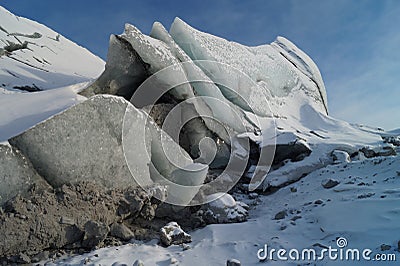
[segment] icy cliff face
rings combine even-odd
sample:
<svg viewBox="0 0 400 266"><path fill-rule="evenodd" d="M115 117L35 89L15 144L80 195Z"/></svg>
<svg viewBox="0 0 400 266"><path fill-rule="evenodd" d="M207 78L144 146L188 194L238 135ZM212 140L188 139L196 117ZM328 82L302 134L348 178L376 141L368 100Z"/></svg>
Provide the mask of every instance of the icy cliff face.
<svg viewBox="0 0 400 266"><path fill-rule="evenodd" d="M260 97L267 97L272 107L276 106L275 113L284 113L285 106L278 106L277 102L282 98L301 91L305 94L301 98L306 103L312 104L320 112L328 114L326 91L320 73L314 62L303 52L287 39L280 37L270 45L265 45L254 47L249 47L233 42L196 30L178 18L176 18L170 29L170 34L179 46L194 60L207 60L220 62L228 65L246 74L254 83L249 85L244 76L235 77L236 73L227 71L222 72L211 68L206 64L199 62L199 66L215 83L222 82L231 84L231 88L239 93L243 98L250 96L249 102ZM268 115L258 105L259 115ZM230 91L225 93L232 96ZM255 92L257 95L250 94Z"/></svg>
<svg viewBox="0 0 400 266"><path fill-rule="evenodd" d="M338 150L354 156L365 146L385 146L380 135L362 130L357 126L329 117L326 91L320 72L312 59L287 39L279 36L273 43L254 47L249 47L196 30L177 17L168 32L159 22L154 22L150 35L146 35L134 26L126 24L124 34L111 36L106 69L98 80L80 94L87 96L105 93L123 96L138 108L144 108L157 121L159 126L187 151L196 162L209 164L211 169L231 169L222 175L237 181L243 174L252 178L249 188L253 189L263 183L263 188L278 187L297 180L306 174L333 162L332 152ZM214 185L207 185L211 191ZM273 171L267 176L272 165Z"/></svg>
<svg viewBox="0 0 400 266"><path fill-rule="evenodd" d="M0 7L0 87L10 90L19 88L30 91L46 90L65 86L94 79L100 75L104 68L104 62L98 57L92 54L87 49L83 48L43 25L25 18L19 17L14 15L2 7Z"/></svg>

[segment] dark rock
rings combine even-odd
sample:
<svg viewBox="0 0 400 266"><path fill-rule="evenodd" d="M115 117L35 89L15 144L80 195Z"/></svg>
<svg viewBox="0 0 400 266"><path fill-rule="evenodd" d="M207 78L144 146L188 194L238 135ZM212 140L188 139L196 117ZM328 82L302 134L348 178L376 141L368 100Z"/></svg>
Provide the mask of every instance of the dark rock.
<svg viewBox="0 0 400 266"><path fill-rule="evenodd" d="M97 246L103 242L107 236L110 230L110 229L106 224L95 221L88 221L84 226L84 232L85 230L84 238L82 242L82 245L87 248L93 248Z"/></svg>
<svg viewBox="0 0 400 266"><path fill-rule="evenodd" d="M386 244L382 244L380 247L381 251L386 251L391 249L391 246Z"/></svg>
<svg viewBox="0 0 400 266"><path fill-rule="evenodd" d="M379 156L393 156L397 154L395 149L391 146L385 146L383 147L377 151L375 151L372 149L368 147L365 147L360 150L367 158L371 158Z"/></svg>
<svg viewBox="0 0 400 266"><path fill-rule="evenodd" d="M327 179L329 180L326 180L322 182L322 186L326 189L329 189L334 187L338 185L339 183L340 185L340 182L336 180L332 179Z"/></svg>
<svg viewBox="0 0 400 266"><path fill-rule="evenodd" d="M41 89L34 84L32 85L34 86L27 86L29 85L23 86L15 86L12 88L16 89L29 92L35 92L42 91L42 89Z"/></svg>
<svg viewBox="0 0 400 266"><path fill-rule="evenodd" d="M22 264L30 264L31 262L31 260L29 256L23 253L21 253L17 256L16 261L17 263Z"/></svg>
<svg viewBox="0 0 400 266"><path fill-rule="evenodd" d="M283 211L281 211L276 214L274 218L275 220L279 220L284 219L287 215L287 211L285 210Z"/></svg>
<svg viewBox="0 0 400 266"><path fill-rule="evenodd" d="M50 254L50 252L46 250L44 251L39 253L33 257L31 261L33 262L31 263L35 263L46 260L49 258Z"/></svg>
<svg viewBox="0 0 400 266"><path fill-rule="evenodd" d="M134 238L134 233L126 226L122 223L113 223L110 228L110 235L118 238L124 241L128 241Z"/></svg>
<svg viewBox="0 0 400 266"><path fill-rule="evenodd" d="M228 260L226 265L229 266L241 266L241 262L239 260L235 259L230 259Z"/></svg>
<svg viewBox="0 0 400 266"><path fill-rule="evenodd" d="M295 221L302 218L302 216L297 215L293 217L290 219L293 221Z"/></svg>
<svg viewBox="0 0 400 266"><path fill-rule="evenodd" d="M394 145L395 146L400 146L400 136L385 136L387 137L382 137L385 143L389 143Z"/></svg>
<svg viewBox="0 0 400 266"><path fill-rule="evenodd" d="M64 216L60 218L60 224L74 225L75 223L74 219L72 219Z"/></svg>
<svg viewBox="0 0 400 266"><path fill-rule="evenodd" d="M313 203L319 205L323 203L324 202L320 199L317 200Z"/></svg>
<svg viewBox="0 0 400 266"><path fill-rule="evenodd" d="M110 266L128 266L128 265L124 263L115 262Z"/></svg>
<svg viewBox="0 0 400 266"><path fill-rule="evenodd" d="M281 164L285 160L289 159L293 161L300 161L311 154L311 149L302 141L293 141L293 142L286 144L280 144L276 145L275 150L275 155L273 161L273 165L277 165ZM265 149L267 153L271 148L270 146L266 146L262 148Z"/></svg>

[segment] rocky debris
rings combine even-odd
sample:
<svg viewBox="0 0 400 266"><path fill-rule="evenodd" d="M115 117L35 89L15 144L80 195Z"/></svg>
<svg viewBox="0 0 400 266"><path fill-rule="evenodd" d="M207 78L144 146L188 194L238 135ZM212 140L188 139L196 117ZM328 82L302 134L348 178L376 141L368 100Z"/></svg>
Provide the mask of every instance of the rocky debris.
<svg viewBox="0 0 400 266"><path fill-rule="evenodd" d="M125 242L131 227L135 232L135 228L148 228L153 231L152 235L155 236L161 226L148 227L153 223L148 220L147 207L156 208L158 201L152 197L164 189L155 187L145 189L133 187L127 187L123 189L113 189L109 190L92 182L80 182L73 185L65 185L54 190L38 192L30 191L26 197L18 196L4 204L4 212L0 213L0 258L10 258L21 253L33 258L45 250L49 251L63 249L69 250L90 249L103 246L105 241L110 237L116 237ZM123 230L114 228L116 223L123 224ZM109 226L113 229L112 235Z"/></svg>
<svg viewBox="0 0 400 266"><path fill-rule="evenodd" d="M113 223L110 228L110 235L124 241L128 241L134 238L134 234L127 226L122 223Z"/></svg>
<svg viewBox="0 0 400 266"><path fill-rule="evenodd" d="M198 212L201 207L199 206L187 207L172 205L167 203L163 203L158 206L156 213L156 219L163 221L174 221L186 229L193 229L201 227L205 227L206 223L203 218Z"/></svg>
<svg viewBox="0 0 400 266"><path fill-rule="evenodd" d="M372 192L368 192L370 193L365 193L358 195L357 196L358 199L364 199L372 197L376 194Z"/></svg>
<svg viewBox="0 0 400 266"><path fill-rule="evenodd" d="M400 146L400 136L384 136L386 137L382 137L385 143L387 143L391 144L395 146Z"/></svg>
<svg viewBox="0 0 400 266"><path fill-rule="evenodd" d="M23 42L25 43L15 43L7 40L8 45L7 45L2 48L0 48L0 56L4 55L8 55L15 51L26 49L28 49L28 42L26 41Z"/></svg>
<svg viewBox="0 0 400 266"><path fill-rule="evenodd" d="M352 162L349 154L345 151L338 150L334 150L331 154L333 158L335 164L346 163Z"/></svg>
<svg viewBox="0 0 400 266"><path fill-rule="evenodd" d="M181 227L175 222L171 222L161 228L160 233L160 239L162 244L166 246L183 244L184 243L190 243L192 240L190 235L183 231Z"/></svg>
<svg viewBox="0 0 400 266"><path fill-rule="evenodd" d="M397 154L396 151L393 146L389 145L385 145L387 146L371 148L372 147L364 147L359 151L362 152L365 156L367 158L371 158L379 156L393 156Z"/></svg>
<svg viewBox="0 0 400 266"><path fill-rule="evenodd" d="M247 220L249 207L244 203L235 201L235 200L230 194L224 193L217 193L212 195L208 196L209 199L212 199L212 201L204 205L199 212L199 214L207 224L224 223L230 223L243 222Z"/></svg>
<svg viewBox="0 0 400 266"><path fill-rule="evenodd" d="M239 260L235 259L229 259L228 261L227 259L227 264L225 265L230 266L241 266L241 262Z"/></svg>
<svg viewBox="0 0 400 266"><path fill-rule="evenodd" d="M286 210L284 210L279 212L274 216L274 220L281 220L283 219L288 215Z"/></svg>
<svg viewBox="0 0 400 266"><path fill-rule="evenodd" d="M174 107L174 105L173 104L161 103L162 104L149 105L142 108L143 112L144 111L153 118L154 121L161 129L167 116L171 111Z"/></svg>
<svg viewBox="0 0 400 266"><path fill-rule="evenodd" d="M23 86L15 86L12 88L17 89L23 91L31 92L35 92L42 91L42 89L41 89L34 84L32 84L32 86L27 85Z"/></svg>
<svg viewBox="0 0 400 266"><path fill-rule="evenodd" d="M340 185L340 182L334 179L327 179L329 180L325 180L321 183L322 185L325 189L329 189L334 187L338 185L339 183Z"/></svg>
<svg viewBox="0 0 400 266"><path fill-rule="evenodd" d="M0 176L0 206L8 200L14 197L18 194L26 194L28 190L34 187L37 189L44 189L49 187L48 185L37 173L30 162L16 149L6 145L0 144L0 169L1 167Z"/></svg>

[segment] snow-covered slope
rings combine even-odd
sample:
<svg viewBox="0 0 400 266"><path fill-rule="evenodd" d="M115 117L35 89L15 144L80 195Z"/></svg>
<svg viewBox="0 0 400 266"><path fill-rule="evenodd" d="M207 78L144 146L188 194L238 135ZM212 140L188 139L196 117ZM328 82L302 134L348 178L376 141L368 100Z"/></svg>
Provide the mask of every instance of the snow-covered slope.
<svg viewBox="0 0 400 266"><path fill-rule="evenodd" d="M23 132L29 128L50 117L84 100L85 98L77 94L77 92L88 85L88 82L84 82L47 91L27 93L15 93L4 90L7 94L0 94L0 142L6 140Z"/></svg>
<svg viewBox="0 0 400 266"><path fill-rule="evenodd" d="M44 90L56 88L90 80L98 77L104 68L104 64L103 60L57 33L43 25L28 19L16 16L0 6L0 86L7 89L13 89L17 87L33 90Z"/></svg>
<svg viewBox="0 0 400 266"><path fill-rule="evenodd" d="M81 101L84 97L78 96L77 92L87 87L90 82L99 76L104 68L104 61L83 48L43 25L31 20L16 16L0 6L0 141L4 141L24 131L32 126L65 109Z"/></svg>

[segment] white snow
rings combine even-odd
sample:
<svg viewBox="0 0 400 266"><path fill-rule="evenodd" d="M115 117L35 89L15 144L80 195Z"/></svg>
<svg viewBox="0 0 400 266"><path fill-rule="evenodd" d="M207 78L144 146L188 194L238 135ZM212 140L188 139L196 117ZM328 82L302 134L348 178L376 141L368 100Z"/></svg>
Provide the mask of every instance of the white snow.
<svg viewBox="0 0 400 266"><path fill-rule="evenodd" d="M45 120L54 115L84 100L85 98L76 94L76 92L82 88L86 87L88 83L84 82L85 83L76 84L52 90L32 93L13 93L2 95L0 95L0 141L4 141L25 131L40 122Z"/></svg>

